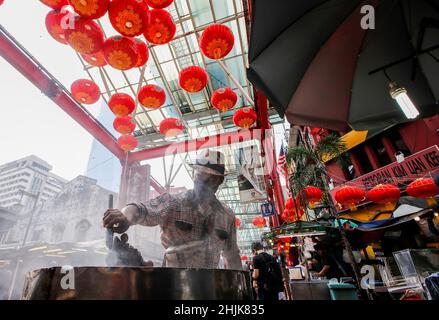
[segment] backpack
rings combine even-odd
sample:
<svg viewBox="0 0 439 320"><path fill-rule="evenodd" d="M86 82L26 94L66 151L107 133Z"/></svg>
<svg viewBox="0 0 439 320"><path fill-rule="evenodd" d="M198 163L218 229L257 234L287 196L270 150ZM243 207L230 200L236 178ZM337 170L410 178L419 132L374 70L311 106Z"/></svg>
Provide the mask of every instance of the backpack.
<svg viewBox="0 0 439 320"><path fill-rule="evenodd" d="M269 254L263 253L262 255L264 260L266 264L264 289L268 291L275 292L283 292L283 278L281 268L278 262L271 256Z"/></svg>

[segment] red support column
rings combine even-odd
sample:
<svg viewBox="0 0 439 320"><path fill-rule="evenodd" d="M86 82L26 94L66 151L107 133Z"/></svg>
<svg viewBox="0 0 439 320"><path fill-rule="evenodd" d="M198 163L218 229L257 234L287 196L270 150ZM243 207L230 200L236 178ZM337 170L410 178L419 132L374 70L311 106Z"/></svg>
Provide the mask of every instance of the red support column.
<svg viewBox="0 0 439 320"><path fill-rule="evenodd" d="M356 177L359 177L365 174L365 173L362 167L357 155L353 153L350 153L350 159L354 167L356 173Z"/></svg>
<svg viewBox="0 0 439 320"><path fill-rule="evenodd" d="M381 136L381 141L385 148L387 154L392 162L396 161L395 154L397 152L392 142L389 137L385 136Z"/></svg>
<svg viewBox="0 0 439 320"><path fill-rule="evenodd" d="M372 166L373 170L376 170L380 168L380 165L379 160L374 151L370 145L366 145L364 146L366 154Z"/></svg>

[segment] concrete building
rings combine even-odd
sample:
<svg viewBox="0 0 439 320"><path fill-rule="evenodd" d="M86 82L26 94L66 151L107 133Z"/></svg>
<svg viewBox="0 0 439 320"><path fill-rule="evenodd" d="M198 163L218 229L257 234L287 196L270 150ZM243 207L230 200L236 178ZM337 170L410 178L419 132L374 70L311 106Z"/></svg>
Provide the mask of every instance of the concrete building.
<svg viewBox="0 0 439 320"><path fill-rule="evenodd" d="M33 155L10 162L0 166L0 207L7 208L12 211L24 214L33 208L45 202L58 193L68 181L50 172L53 168L47 162Z"/></svg>

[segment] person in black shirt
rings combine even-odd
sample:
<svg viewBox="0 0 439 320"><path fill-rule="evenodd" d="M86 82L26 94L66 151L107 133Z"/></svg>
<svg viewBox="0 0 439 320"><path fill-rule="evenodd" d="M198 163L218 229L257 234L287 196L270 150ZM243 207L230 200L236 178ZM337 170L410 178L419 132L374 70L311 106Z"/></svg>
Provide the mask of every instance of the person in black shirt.
<svg viewBox="0 0 439 320"><path fill-rule="evenodd" d="M337 264L334 257L331 254L325 247L322 243L318 243L313 247L316 251L317 255L315 257L319 264L321 269L317 270L319 277L326 277L327 279L338 278L342 277L342 273Z"/></svg>
<svg viewBox="0 0 439 320"><path fill-rule="evenodd" d="M267 287L267 275L270 263L275 259L268 253L264 252L262 244L259 242L255 242L252 246L252 250L254 255L253 260L253 271L252 275L253 279L253 287L257 295L257 300L279 300L279 291L275 289L270 289L269 284Z"/></svg>

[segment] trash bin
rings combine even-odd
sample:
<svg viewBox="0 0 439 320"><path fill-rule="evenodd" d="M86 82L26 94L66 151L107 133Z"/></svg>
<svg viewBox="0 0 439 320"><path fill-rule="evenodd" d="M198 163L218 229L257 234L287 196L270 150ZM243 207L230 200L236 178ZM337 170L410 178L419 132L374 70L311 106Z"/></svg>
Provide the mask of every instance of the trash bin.
<svg viewBox="0 0 439 320"><path fill-rule="evenodd" d="M346 283L328 283L328 286L330 291L331 299L334 300L359 300L357 294L356 288L354 285Z"/></svg>

